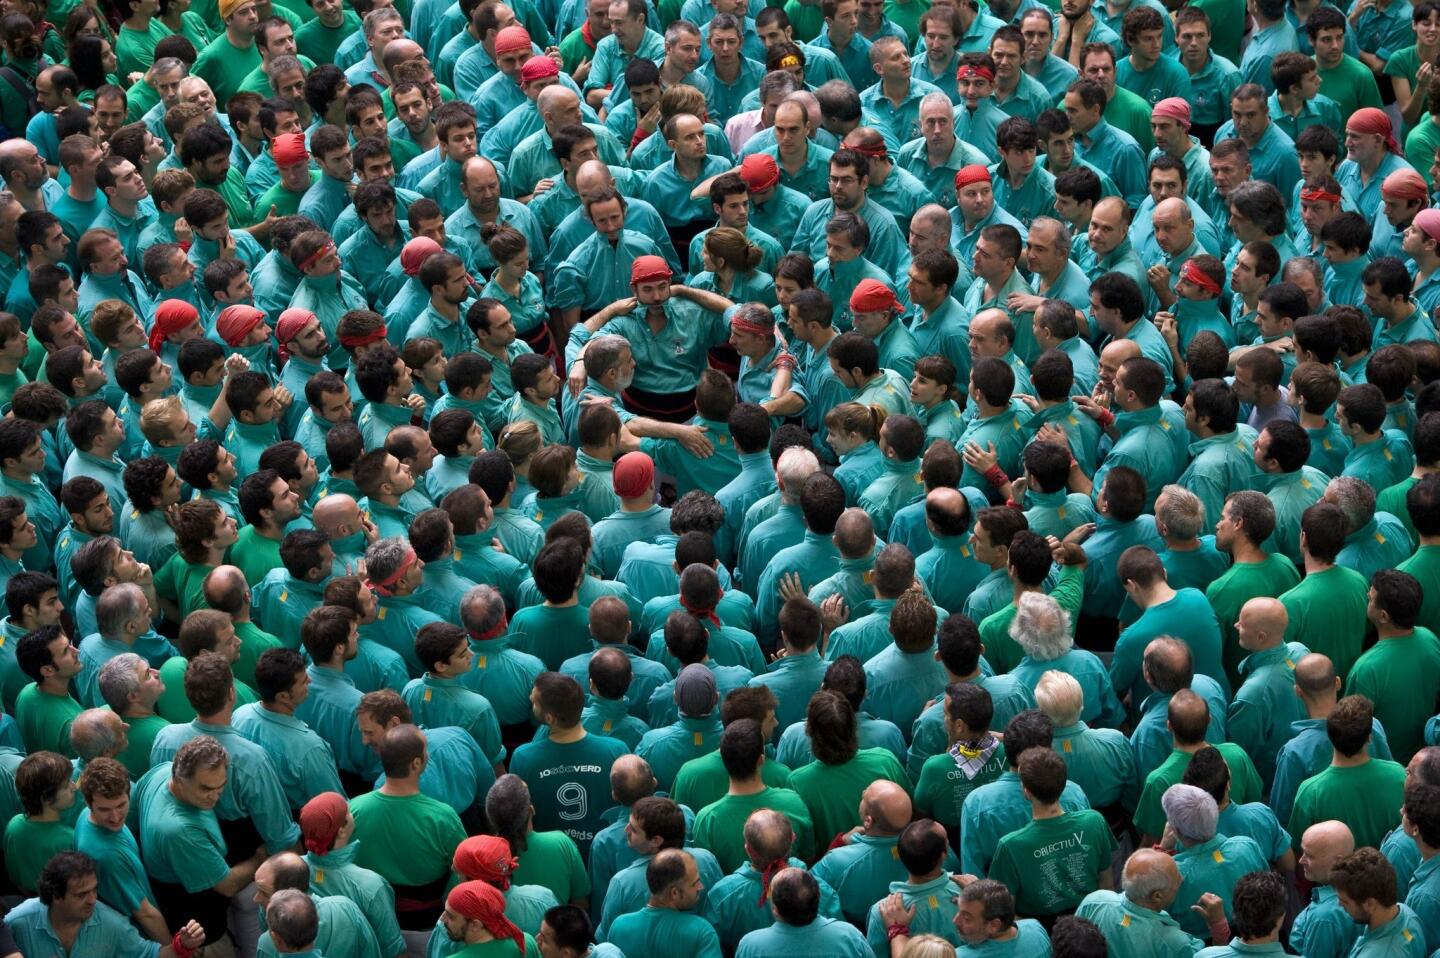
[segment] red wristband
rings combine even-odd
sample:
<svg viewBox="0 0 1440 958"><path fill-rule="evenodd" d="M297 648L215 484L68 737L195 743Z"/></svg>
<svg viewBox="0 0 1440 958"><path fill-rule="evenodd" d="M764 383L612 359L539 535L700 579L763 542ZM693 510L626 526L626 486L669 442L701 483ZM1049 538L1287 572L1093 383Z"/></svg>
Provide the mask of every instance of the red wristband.
<svg viewBox="0 0 1440 958"><path fill-rule="evenodd" d="M1009 477L997 464L985 470L984 476L989 483L999 488L1009 482Z"/></svg>
<svg viewBox="0 0 1440 958"><path fill-rule="evenodd" d="M181 934L177 932L172 939L171 946L178 958L190 958L200 949L196 948L187 948L182 941Z"/></svg>
<svg viewBox="0 0 1440 958"><path fill-rule="evenodd" d="M897 923L888 926L886 930L887 940L893 940L897 937L904 935L909 936L910 930L908 926Z"/></svg>
<svg viewBox="0 0 1440 958"><path fill-rule="evenodd" d="M1107 429L1114 424L1116 418L1114 413L1108 410L1102 410L1098 421L1103 429Z"/></svg>

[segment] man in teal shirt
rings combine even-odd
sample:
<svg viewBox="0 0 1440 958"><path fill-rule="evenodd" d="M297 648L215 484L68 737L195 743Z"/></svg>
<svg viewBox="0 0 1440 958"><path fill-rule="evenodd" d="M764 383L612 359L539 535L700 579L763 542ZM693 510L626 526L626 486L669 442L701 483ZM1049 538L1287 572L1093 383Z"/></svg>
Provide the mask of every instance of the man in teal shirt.
<svg viewBox="0 0 1440 958"><path fill-rule="evenodd" d="M1272 597L1255 597L1242 606L1236 628L1239 644L1249 655L1240 662L1239 672L1245 679L1237 690L1227 716L1227 729L1230 740L1247 750L1266 785L1273 779L1277 753L1292 736L1292 723L1305 717L1301 702L1295 691L1295 664L1310 651L1303 646L1285 641L1288 619L1284 605Z"/></svg>
<svg viewBox="0 0 1440 958"><path fill-rule="evenodd" d="M457 625L441 622L429 622L421 628L415 638L415 655L425 670L424 676L411 680L402 695L419 724L429 727L455 726L467 730L498 769L507 751L501 741L499 725L492 707L487 699L462 685L459 679L470 671L475 656L467 633Z"/></svg>
<svg viewBox="0 0 1440 958"><path fill-rule="evenodd" d="M1375 490L1382 490L1403 480L1414 469L1414 454L1410 441L1400 429L1383 429L1386 412L1385 398L1377 386L1367 383L1342 389L1336 403L1336 420L1343 434L1354 444L1346 458L1342 475L1355 477L1365 481Z"/></svg>
<svg viewBox="0 0 1440 958"><path fill-rule="evenodd" d="M1111 951L1117 958L1186 958L1203 948L1203 942L1184 931L1167 912L1180 888L1181 877L1173 857L1167 853L1151 849L1138 849L1126 861L1121 882L1126 891L1100 890L1090 893L1080 904L1075 914L1100 928Z"/></svg>
<svg viewBox="0 0 1440 958"><path fill-rule="evenodd" d="M829 475L817 473L806 480L800 494L800 506L805 522L803 541L778 552L760 574L756 588L756 636L763 648L774 648L778 640L778 619L781 602L778 586L790 572L799 576L801 586L806 592L838 569L838 554L832 538L845 505L844 491L839 482Z"/></svg>
<svg viewBox="0 0 1440 958"><path fill-rule="evenodd" d="M36 544L24 553L22 559L26 568L33 571L46 571L54 566L54 544L64 522L63 514L55 497L42 480L46 458L39 427L28 420L11 417L0 422L0 494L15 496L26 502L26 513L36 529Z"/></svg>

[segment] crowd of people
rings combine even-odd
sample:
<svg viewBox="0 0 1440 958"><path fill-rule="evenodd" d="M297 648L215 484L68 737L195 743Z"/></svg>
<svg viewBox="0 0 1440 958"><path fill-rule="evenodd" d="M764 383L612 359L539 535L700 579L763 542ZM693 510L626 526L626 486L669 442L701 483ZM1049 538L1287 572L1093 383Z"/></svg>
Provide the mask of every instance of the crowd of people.
<svg viewBox="0 0 1440 958"><path fill-rule="evenodd" d="M716 0L5 0L0 6L0 877L0 958L448 958L1234 958L1430 958L1440 941L1440 1L1403 0Z"/></svg>

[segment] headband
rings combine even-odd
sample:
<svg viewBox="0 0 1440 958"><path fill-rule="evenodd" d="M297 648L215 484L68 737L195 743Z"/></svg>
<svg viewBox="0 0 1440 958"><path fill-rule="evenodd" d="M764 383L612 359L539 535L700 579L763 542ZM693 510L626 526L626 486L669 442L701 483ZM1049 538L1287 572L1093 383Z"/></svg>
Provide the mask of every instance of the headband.
<svg viewBox="0 0 1440 958"><path fill-rule="evenodd" d="M845 144L846 148L850 149L870 159L888 159L888 151L882 138L880 143L873 145Z"/></svg>
<svg viewBox="0 0 1440 958"><path fill-rule="evenodd" d="M336 247L333 240L328 240L325 244L300 263L297 267L301 273L313 266L326 256L336 252Z"/></svg>
<svg viewBox="0 0 1440 958"><path fill-rule="evenodd" d="M1183 264L1180 271L1180 278L1192 283L1208 292L1218 295L1222 292L1222 287L1203 271L1198 266L1193 259L1187 259Z"/></svg>
<svg viewBox="0 0 1440 958"><path fill-rule="evenodd" d="M383 596L394 596L394 588L415 564L418 560L415 552L412 547L407 552L395 571L383 579L367 578L366 583L372 590Z"/></svg>
<svg viewBox="0 0 1440 958"><path fill-rule="evenodd" d="M757 323L746 319L742 312L738 311L731 318L731 326L733 330L760 336L773 337L775 332L774 323L768 324Z"/></svg>
<svg viewBox="0 0 1440 958"><path fill-rule="evenodd" d="M338 338L342 346L350 349L354 349L386 339L387 335L387 327L383 324L376 329L360 334L340 334Z"/></svg>
<svg viewBox="0 0 1440 958"><path fill-rule="evenodd" d="M471 630L470 635L475 641L480 642L491 640L505 634L509 626L508 617L502 613L500 620L493 626L484 632L478 632Z"/></svg>
<svg viewBox="0 0 1440 958"><path fill-rule="evenodd" d="M1300 193L1300 199L1304 201L1315 202L1327 202L1339 204L1342 200L1341 195L1321 188L1315 188L1303 187Z"/></svg>
<svg viewBox="0 0 1440 958"><path fill-rule="evenodd" d="M994 71L989 68L982 65L965 64L960 66L957 72L957 79L963 79L982 78L990 81L994 81Z"/></svg>
<svg viewBox="0 0 1440 958"><path fill-rule="evenodd" d="M784 55L776 64L775 69L788 69L803 66L803 63L799 57L793 53Z"/></svg>

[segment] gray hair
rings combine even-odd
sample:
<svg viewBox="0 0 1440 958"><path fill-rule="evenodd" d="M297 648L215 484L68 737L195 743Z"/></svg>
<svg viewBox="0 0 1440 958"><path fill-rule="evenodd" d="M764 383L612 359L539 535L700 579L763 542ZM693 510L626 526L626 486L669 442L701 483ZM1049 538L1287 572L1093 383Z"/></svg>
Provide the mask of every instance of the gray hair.
<svg viewBox="0 0 1440 958"><path fill-rule="evenodd" d="M1172 484L1164 486L1156 504L1156 516L1164 526L1169 537L1180 540L1189 540L1197 538L1204 526L1205 510L1203 502L1191 491L1179 485Z"/></svg>
<svg viewBox="0 0 1440 958"><path fill-rule="evenodd" d="M114 639L122 635L127 624L135 618L148 612L148 601L142 589L133 583L120 583L106 589L96 602L95 612L99 634L108 639Z"/></svg>
<svg viewBox="0 0 1440 958"><path fill-rule="evenodd" d="M1156 893L1167 892L1171 887L1171 876L1159 868L1137 869L1133 873L1128 869L1122 871L1121 888L1127 898L1132 902L1139 904L1151 899Z"/></svg>
<svg viewBox="0 0 1440 958"><path fill-rule="evenodd" d="M462 598L460 604L461 624L469 631L479 634L490 633L505 617L505 607L503 598L495 588L487 585L477 585L467 591Z"/></svg>
<svg viewBox="0 0 1440 958"><path fill-rule="evenodd" d="M88 762L98 757L118 754L121 741L120 722L116 713L104 708L95 708L81 712L73 721L70 728L70 743L77 757L83 762Z"/></svg>
<svg viewBox="0 0 1440 958"><path fill-rule="evenodd" d="M919 111L921 114L928 108L939 108L943 106L946 113L953 116L953 112L954 105L947 94L938 91L926 95L921 99Z"/></svg>
<svg viewBox="0 0 1440 958"><path fill-rule="evenodd" d="M666 46L673 44L683 35L694 36L700 36L700 30L694 24L682 19L678 19L667 25L663 38Z"/></svg>
<svg viewBox="0 0 1440 958"><path fill-rule="evenodd" d="M101 668L97 680L100 693L109 708L117 714L122 714L129 704L129 697L139 689L141 679L139 675L140 668L148 669L148 663L138 654L130 652L119 654L105 663Z"/></svg>
<svg viewBox="0 0 1440 958"><path fill-rule="evenodd" d="M368 575L375 581L389 579L399 571L411 550L411 546L406 539L399 537L387 537L377 541L366 550L364 558Z"/></svg>
<svg viewBox="0 0 1440 958"><path fill-rule="evenodd" d="M285 73L295 70L300 70L303 76L305 72L303 65L297 56L288 54L275 57L266 65L264 72L268 79L272 80Z"/></svg>
<svg viewBox="0 0 1440 958"><path fill-rule="evenodd" d="M775 70L765 74L762 78L759 85L760 100L763 105L767 100L778 97L783 99L800 88L800 83L793 74L786 70Z"/></svg>
<svg viewBox="0 0 1440 958"><path fill-rule="evenodd" d="M273 937L282 940L287 947L293 949L303 949L313 944L318 933L318 913L315 903L308 893L294 889L283 889L273 894L265 910L266 923Z"/></svg>
<svg viewBox="0 0 1440 958"><path fill-rule="evenodd" d="M1057 728L1072 726L1079 721L1083 711L1084 701L1083 689L1073 675L1059 670L1049 670L1042 675L1034 691L1037 706L1049 717Z"/></svg>
<svg viewBox="0 0 1440 958"><path fill-rule="evenodd" d="M812 450L796 446L792 446L784 450L777 461L776 472L782 486L781 492L782 502L789 504L798 503L801 491L807 479L821 470L818 458Z"/></svg>
<svg viewBox="0 0 1440 958"><path fill-rule="evenodd" d="M392 20L399 20L403 23L404 19L402 15L392 7L381 7L370 10L363 19L363 30L364 36L368 40L374 35L380 24Z"/></svg>
<svg viewBox="0 0 1440 958"><path fill-rule="evenodd" d="M1046 662L1056 659L1072 649L1073 639L1070 633L1070 615L1051 597L1042 593L1028 592L1020 597L1015 616L1009 628L1009 634L1029 657L1035 661Z"/></svg>
<svg viewBox="0 0 1440 958"><path fill-rule="evenodd" d="M590 340L585 352L585 366L589 376L598 380L619 365L624 352L630 349L630 344L624 337L614 334L604 334Z"/></svg>
<svg viewBox="0 0 1440 958"><path fill-rule="evenodd" d="M1053 244L1059 253L1068 256L1072 247L1072 239L1067 228L1057 219L1051 217L1043 216L1033 219L1030 229L1030 233L1034 233L1037 227L1044 229L1049 229Z"/></svg>
<svg viewBox="0 0 1440 958"><path fill-rule="evenodd" d="M201 735L185 743L179 750L172 761L172 779L191 780L197 771L228 767L229 755L218 740L208 735Z"/></svg>
<svg viewBox="0 0 1440 958"><path fill-rule="evenodd" d="M1176 784L1167 789L1160 800L1168 822L1182 841L1187 844L1196 844L1208 841L1216 836L1218 825L1218 807L1214 798L1207 792L1195 786L1184 784Z"/></svg>
<svg viewBox="0 0 1440 958"><path fill-rule="evenodd" d="M1323 267L1317 258L1306 256L1289 258L1282 269L1282 279L1286 281L1293 281L1293 277L1300 274L1308 274L1319 288L1323 285Z"/></svg>
<svg viewBox="0 0 1440 958"><path fill-rule="evenodd" d="M1326 489L1326 496L1332 499L1345 516L1345 535L1349 536L1368 523L1374 518L1376 507L1376 492L1367 482L1352 476L1340 476L1331 480Z"/></svg>
<svg viewBox="0 0 1440 958"><path fill-rule="evenodd" d="M150 72L157 75L178 70L184 72L188 72L188 69L184 61L176 57L163 57L155 60L152 64Z"/></svg>
<svg viewBox="0 0 1440 958"><path fill-rule="evenodd" d="M513 774L506 774L499 777L490 788L485 797L485 813L496 835L506 839L517 852L524 846L524 837L529 829L531 814L531 797L528 786L520 776Z"/></svg>

